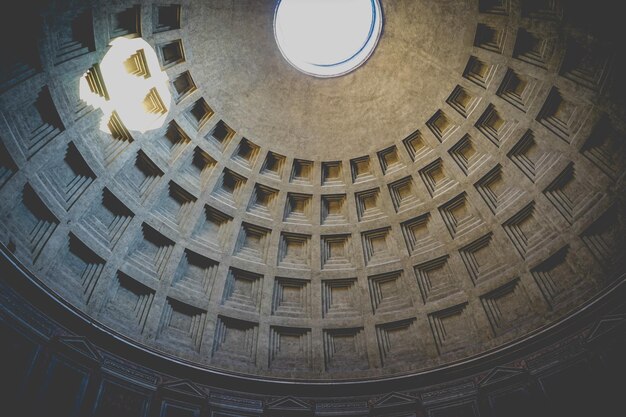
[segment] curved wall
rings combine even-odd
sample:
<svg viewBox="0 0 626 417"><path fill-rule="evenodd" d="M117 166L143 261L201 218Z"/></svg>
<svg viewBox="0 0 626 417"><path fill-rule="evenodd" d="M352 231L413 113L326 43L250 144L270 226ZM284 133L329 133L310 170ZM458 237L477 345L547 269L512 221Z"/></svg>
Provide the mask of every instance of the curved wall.
<svg viewBox="0 0 626 417"><path fill-rule="evenodd" d="M145 348L198 367L228 373L304 381L353 381L423 373L487 354L575 312L604 289L623 282L624 107L619 92L622 57L613 40L595 26L586 27L560 2L445 2L427 9L395 4L384 8L388 26L373 60L352 74L323 86L276 68L282 63L269 41L260 38L255 52L248 37L239 52L236 34L249 24L251 33L262 33L272 9L270 2L249 4L188 1L178 5L59 2L15 9L22 42L10 45L0 79L1 99L0 241L40 281L95 322ZM86 71L96 93L104 91L96 69L111 38L141 36L154 46L169 77L176 102L163 129L143 134L128 131L115 117L104 121L110 132L99 131L101 114L78 99L78 80ZM337 117L311 122L301 105L342 100L365 103ZM421 54L391 81L368 84L375 77L387 80L403 59L396 55L421 36L432 55ZM298 106L271 101L276 80L287 80ZM459 34L419 23L418 14L435 22L458 22ZM381 109L371 124L362 117L373 103ZM319 139L309 149L296 139L298 134ZM344 133L338 139L323 129ZM371 139L358 141L367 129ZM417 22L414 31L403 19Z"/></svg>
<svg viewBox="0 0 626 417"><path fill-rule="evenodd" d="M626 369L622 351L626 348L624 285L616 285L576 314L541 333L478 359L437 371L410 377L348 383L324 383L276 381L248 376L236 376L199 369L143 349L125 338L99 326L40 285L11 255L3 251L0 265L6 273L0 285L0 333L3 339L1 360L2 368L0 397L6 409L24 416L47 414L55 415L159 417L190 416L367 416L442 417L592 415L621 416L621 386L615 383Z"/></svg>

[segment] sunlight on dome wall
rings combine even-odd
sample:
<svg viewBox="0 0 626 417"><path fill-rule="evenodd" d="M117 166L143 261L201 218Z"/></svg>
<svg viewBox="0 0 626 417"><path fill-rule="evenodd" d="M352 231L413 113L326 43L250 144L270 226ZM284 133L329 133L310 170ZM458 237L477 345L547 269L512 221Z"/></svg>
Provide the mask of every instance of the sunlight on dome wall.
<svg viewBox="0 0 626 417"><path fill-rule="evenodd" d="M281 52L287 61L302 72L319 77L329 77L341 75L353 70L362 64L371 54L376 46L382 26L382 15L378 0L280 0L275 11L274 26L275 38Z"/></svg>
<svg viewBox="0 0 626 417"><path fill-rule="evenodd" d="M164 123L170 108L172 98L168 86L169 79L166 73L161 70L157 56L153 48L144 40L140 38L131 39L125 38L116 38L109 44L110 48L99 65L102 81L106 89L108 97L97 94L89 84L86 73L81 78L79 84L80 98L88 104L101 110L104 114L100 124L100 129L106 133L110 133L108 122L113 112L116 112L122 122L128 130L143 132L160 128Z"/></svg>

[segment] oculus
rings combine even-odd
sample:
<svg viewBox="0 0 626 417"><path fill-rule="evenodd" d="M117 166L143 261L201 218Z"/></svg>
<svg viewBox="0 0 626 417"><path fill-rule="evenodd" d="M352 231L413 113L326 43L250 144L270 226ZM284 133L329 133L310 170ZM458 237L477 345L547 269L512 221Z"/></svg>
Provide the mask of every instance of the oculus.
<svg viewBox="0 0 626 417"><path fill-rule="evenodd" d="M379 0L279 0L275 10L274 23L274 33L277 44L284 58L293 66L302 72L317 77L336 77L352 71L364 63L375 49L382 29L382 14Z"/></svg>

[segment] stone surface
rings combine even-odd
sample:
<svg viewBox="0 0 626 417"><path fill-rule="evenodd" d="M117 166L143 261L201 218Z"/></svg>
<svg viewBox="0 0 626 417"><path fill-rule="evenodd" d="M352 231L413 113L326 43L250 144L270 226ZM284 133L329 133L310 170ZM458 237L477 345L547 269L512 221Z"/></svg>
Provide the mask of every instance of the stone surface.
<svg viewBox="0 0 626 417"><path fill-rule="evenodd" d="M0 78L0 242L39 279L75 307L133 341L207 368L297 380L364 379L426 371L503 346L569 314L624 276L624 103L620 88L622 56L608 37L563 16L559 1L530 6L516 2L439 1L385 2L385 25L379 46L366 64L347 76L323 81L303 75L284 62L273 41L271 1L184 1L179 10L146 2L96 2L79 7L62 1L54 11L43 4L47 31L39 33L38 9L22 12L31 19L20 30L38 37L38 48L5 52L15 63ZM101 114L78 100L78 80L86 71L93 80L111 37L140 35L155 48L171 80L171 92L176 101L163 128L143 134L127 130L115 116L105 122L111 133L99 130Z"/></svg>

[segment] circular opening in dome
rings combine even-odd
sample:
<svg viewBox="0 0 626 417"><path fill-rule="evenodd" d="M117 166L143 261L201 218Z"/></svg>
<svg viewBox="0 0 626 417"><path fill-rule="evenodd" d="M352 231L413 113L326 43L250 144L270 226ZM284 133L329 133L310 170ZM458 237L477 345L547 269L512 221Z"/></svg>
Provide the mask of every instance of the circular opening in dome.
<svg viewBox="0 0 626 417"><path fill-rule="evenodd" d="M319 77L333 77L345 74L355 69L365 62L376 46L382 29L382 15L379 0L279 0L275 11L274 22L274 31L277 44L284 58L293 66L302 72Z"/></svg>

